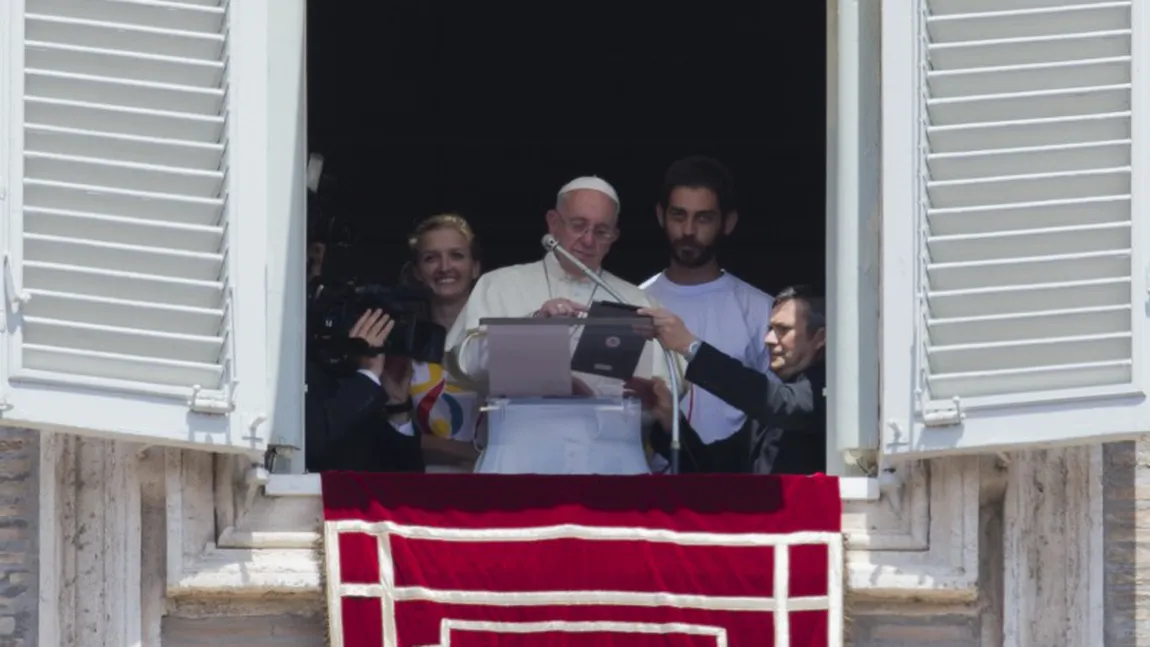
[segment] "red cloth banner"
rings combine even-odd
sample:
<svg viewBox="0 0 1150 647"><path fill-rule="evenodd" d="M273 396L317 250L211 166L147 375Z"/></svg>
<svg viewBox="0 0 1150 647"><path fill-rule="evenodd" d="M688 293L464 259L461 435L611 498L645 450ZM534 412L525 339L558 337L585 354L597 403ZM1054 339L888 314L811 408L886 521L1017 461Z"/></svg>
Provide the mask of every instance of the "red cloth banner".
<svg viewBox="0 0 1150 647"><path fill-rule="evenodd" d="M837 478L718 475L655 476L651 477L328 473L323 475L325 562L329 621L332 647L765 647L836 647L842 644L842 511Z"/></svg>

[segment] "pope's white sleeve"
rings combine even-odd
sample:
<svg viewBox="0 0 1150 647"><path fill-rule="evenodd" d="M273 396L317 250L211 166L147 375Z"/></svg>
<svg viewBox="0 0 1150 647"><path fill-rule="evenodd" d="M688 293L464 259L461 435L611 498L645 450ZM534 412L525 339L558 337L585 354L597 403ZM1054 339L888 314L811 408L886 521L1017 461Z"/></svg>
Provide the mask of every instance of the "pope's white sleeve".
<svg viewBox="0 0 1150 647"><path fill-rule="evenodd" d="M448 370L456 379L477 390L486 381L487 353L485 331L482 330L479 323L482 318L487 317L490 309L488 302L489 292L489 283L486 274L477 281L468 300L447 335L445 362Z"/></svg>
<svg viewBox="0 0 1150 647"><path fill-rule="evenodd" d="M459 344L453 354L456 368L458 372L453 371L453 375L460 375L473 385L486 381L488 356L486 335L481 330L474 333L467 335Z"/></svg>

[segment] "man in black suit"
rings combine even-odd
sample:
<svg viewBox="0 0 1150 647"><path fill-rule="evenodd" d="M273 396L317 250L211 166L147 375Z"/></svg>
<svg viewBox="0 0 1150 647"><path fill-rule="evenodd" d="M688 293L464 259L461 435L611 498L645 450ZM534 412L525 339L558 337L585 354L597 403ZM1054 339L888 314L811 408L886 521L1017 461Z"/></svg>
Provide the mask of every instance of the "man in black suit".
<svg viewBox="0 0 1150 647"><path fill-rule="evenodd" d="M336 470L375 472L420 472L424 470L419 437L412 426L410 397L411 363L407 358L386 358L382 355L360 357L357 371L349 375L334 376L309 361L307 366L306 429L306 467L309 472ZM394 322L382 311L374 310L364 313L349 332L349 337L361 339L368 347L381 348L394 327Z"/></svg>
<svg viewBox="0 0 1150 647"><path fill-rule="evenodd" d="M810 474L825 470L826 430L824 345L825 341L825 300L803 285L786 289L775 296L768 332L764 340L771 353L770 370L781 379L776 381L696 338L673 313L661 308L638 311L653 318L657 338L667 347L688 359L686 379L749 415L749 422L729 439L706 445L684 420L680 420L684 465L696 472L736 472L766 474ZM665 384L656 380L649 391L661 428L670 431L671 395Z"/></svg>

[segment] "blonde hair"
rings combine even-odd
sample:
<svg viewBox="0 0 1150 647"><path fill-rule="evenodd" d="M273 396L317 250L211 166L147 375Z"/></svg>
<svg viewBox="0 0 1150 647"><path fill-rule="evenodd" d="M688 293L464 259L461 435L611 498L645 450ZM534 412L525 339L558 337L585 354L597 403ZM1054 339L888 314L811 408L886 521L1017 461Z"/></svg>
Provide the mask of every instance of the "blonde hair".
<svg viewBox="0 0 1150 647"><path fill-rule="evenodd" d="M458 231L468 243L473 255L477 257L476 237L469 223L460 215L453 213L445 213L430 216L423 219L417 223L408 239L409 249L414 253L418 252L419 241L423 235L431 231L448 228Z"/></svg>
<svg viewBox="0 0 1150 647"><path fill-rule="evenodd" d="M416 224L408 238L408 244L412 258L401 268L400 279L401 283L412 285L420 284L415 275L416 258L418 254L420 241L424 234L441 229L452 229L460 233L468 244L474 263L480 263L480 249L478 240L467 220L460 215L453 213L444 213L425 217Z"/></svg>

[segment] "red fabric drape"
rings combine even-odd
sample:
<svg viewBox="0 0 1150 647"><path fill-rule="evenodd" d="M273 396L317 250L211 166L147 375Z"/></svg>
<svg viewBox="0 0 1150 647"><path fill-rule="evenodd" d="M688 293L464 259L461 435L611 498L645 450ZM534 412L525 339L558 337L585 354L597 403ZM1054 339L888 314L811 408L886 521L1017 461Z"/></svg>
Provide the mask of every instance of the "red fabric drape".
<svg viewBox="0 0 1150 647"><path fill-rule="evenodd" d="M323 482L328 589L334 645L345 647L489 646L713 646L722 634L730 647L775 645L777 607L785 606L790 646L828 646L827 641L831 568L830 538L838 539L842 512L837 479L826 477L774 477L723 475L691 475L664 477L441 475L326 473ZM787 576L776 580L777 550L785 552ZM798 540L806 545L774 545Z"/></svg>

